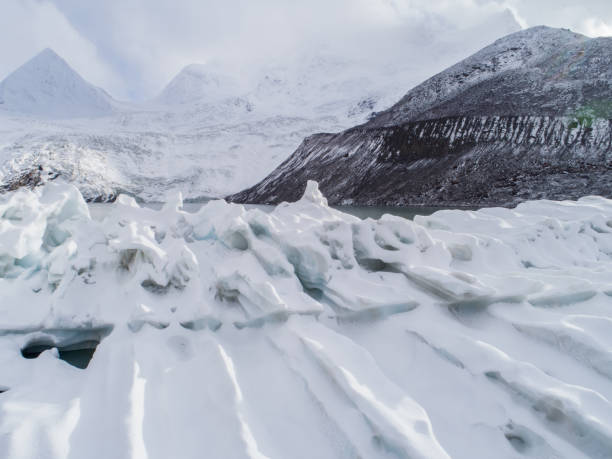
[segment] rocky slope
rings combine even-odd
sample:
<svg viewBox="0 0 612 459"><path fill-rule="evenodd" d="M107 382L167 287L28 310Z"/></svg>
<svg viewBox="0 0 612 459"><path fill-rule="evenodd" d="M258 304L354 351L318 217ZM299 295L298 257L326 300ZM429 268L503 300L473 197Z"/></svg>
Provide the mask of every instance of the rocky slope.
<svg viewBox="0 0 612 459"><path fill-rule="evenodd" d="M509 35L416 87L392 107L365 124L335 135L323 134L308 137L294 154L258 185L228 198L235 201L271 203L299 198L307 179L317 180L331 203L402 205L410 204L471 205L508 205L527 199L547 198L556 199L574 198L589 194L612 196L612 38L590 39L567 30L536 27Z"/></svg>

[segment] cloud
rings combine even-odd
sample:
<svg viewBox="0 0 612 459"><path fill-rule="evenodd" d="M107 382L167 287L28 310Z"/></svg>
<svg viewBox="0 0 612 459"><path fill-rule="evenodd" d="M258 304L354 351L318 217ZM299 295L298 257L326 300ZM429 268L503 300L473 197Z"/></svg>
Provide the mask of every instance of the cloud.
<svg viewBox="0 0 612 459"><path fill-rule="evenodd" d="M612 7L609 0L587 0L580 2L557 0L384 0L142 0L107 0L101 1L65 0L3 0L0 22L0 73L6 73L45 47L52 47L69 61L83 76L108 90L117 98L144 99L154 96L183 66L197 62L222 61L233 64L238 74L248 74L260 61L298 55L299 50L306 47L313 49L329 48L353 57L369 55L383 59L414 58L405 54L407 49L415 50L419 43L435 41L466 50L466 56L512 30L518 21L521 26L546 24L558 27L568 27L590 34L608 33L608 24L612 24ZM435 56L418 56L419 59L435 60Z"/></svg>
<svg viewBox="0 0 612 459"><path fill-rule="evenodd" d="M610 35L610 24L612 24L612 2L608 0L584 0L580 1L568 0L499 0L514 10L519 17L523 19L526 26L545 25L556 27L568 28L572 30L592 37Z"/></svg>
<svg viewBox="0 0 612 459"><path fill-rule="evenodd" d="M504 11L505 7L494 2L481 3L475 0L439 0L435 2L420 0L318 0L298 1L276 0L183 0L179 3L173 0L106 0L102 2L84 2L80 0L52 0L79 32L95 43L101 56L129 83L129 96L136 99L150 97L160 90L182 67L191 63L218 60L233 62L244 73L257 61L290 55L302 47L332 47L357 54L366 46L380 49L374 52L401 52L402 40L416 40L484 24L491 17ZM401 40L395 43L390 41L378 42L384 34ZM493 34L485 35L481 46L488 44L484 39Z"/></svg>
<svg viewBox="0 0 612 459"><path fill-rule="evenodd" d="M516 7L509 2L504 2L500 4L509 11L512 15L515 20L520 26L520 27L524 29L529 27L529 25L527 21L520 13Z"/></svg>
<svg viewBox="0 0 612 459"><path fill-rule="evenodd" d="M612 25L605 22L599 18L586 18L582 23L582 29L586 35L593 37L612 37Z"/></svg>
<svg viewBox="0 0 612 459"><path fill-rule="evenodd" d="M97 85L117 92L121 91L122 85L121 81L110 68L103 63L97 54L95 45L79 33L75 29L61 12L52 4L46 1L34 0L3 0L0 18L0 52L0 80L43 49L49 47L68 59L70 64L85 78Z"/></svg>

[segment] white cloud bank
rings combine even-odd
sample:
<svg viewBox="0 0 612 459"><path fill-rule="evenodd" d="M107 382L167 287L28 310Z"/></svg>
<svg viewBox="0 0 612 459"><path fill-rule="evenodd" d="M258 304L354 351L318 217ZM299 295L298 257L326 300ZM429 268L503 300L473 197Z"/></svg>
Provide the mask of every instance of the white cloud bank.
<svg viewBox="0 0 612 459"><path fill-rule="evenodd" d="M217 59L240 63L241 70L247 72L253 61L291 54L304 46L329 46L351 55L375 51L386 58L395 53L401 57L402 43L426 40L472 28L482 35L481 47L508 31L499 28L499 15L510 14L522 26L544 24L567 27L591 35L610 35L612 8L608 1L592 0L579 3L544 0L312 0L305 1L265 0L111 0L92 2L77 0L3 0L0 10L0 79L44 47L52 47L86 78L120 98L141 99L153 96L186 64ZM466 48L466 55L475 50Z"/></svg>
<svg viewBox="0 0 612 459"><path fill-rule="evenodd" d="M612 37L612 23L605 23L602 19L598 18L589 18L585 20L584 19L582 28L584 31L584 33L590 36L599 36Z"/></svg>

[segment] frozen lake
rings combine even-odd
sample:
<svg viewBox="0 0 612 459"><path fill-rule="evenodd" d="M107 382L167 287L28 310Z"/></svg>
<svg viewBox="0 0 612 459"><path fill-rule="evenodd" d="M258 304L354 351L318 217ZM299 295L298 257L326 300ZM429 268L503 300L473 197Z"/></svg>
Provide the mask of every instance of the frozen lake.
<svg viewBox="0 0 612 459"><path fill-rule="evenodd" d="M368 218L379 219L382 215L387 214L403 217L411 220L417 215L428 216L439 210L453 209L466 210L477 210L477 207L442 207L420 206L399 207L383 206L330 206L330 207L362 219ZM102 219L105 214L109 211L109 204L105 203L88 203L90 210L93 219ZM188 202L183 204L183 210L190 213L195 213L208 203L202 202L192 203ZM259 209L267 213L273 210L277 206L271 205L246 204L245 209ZM140 205L157 210L161 209L163 203L148 203Z"/></svg>

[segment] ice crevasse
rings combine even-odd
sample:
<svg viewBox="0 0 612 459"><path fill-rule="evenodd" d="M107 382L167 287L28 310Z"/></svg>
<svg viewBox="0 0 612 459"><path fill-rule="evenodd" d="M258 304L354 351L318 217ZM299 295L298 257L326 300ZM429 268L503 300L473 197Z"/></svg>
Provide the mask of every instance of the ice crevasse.
<svg viewBox="0 0 612 459"><path fill-rule="evenodd" d="M531 201L512 209L491 208L474 211L444 210L412 221L390 215L362 220L329 207L313 181L299 202L281 204L268 213L219 200L210 202L195 213L184 212L180 195L172 197L160 211L140 206L129 196L120 196L101 220L93 219L76 187L52 182L33 191L22 190L3 196L0 206L0 458L202 458L336 458L340 457L461 458L612 458L612 201L595 196L565 202ZM96 349L86 368L76 368L58 356L82 343ZM42 352L35 358L24 358L24 350L38 346Z"/></svg>

